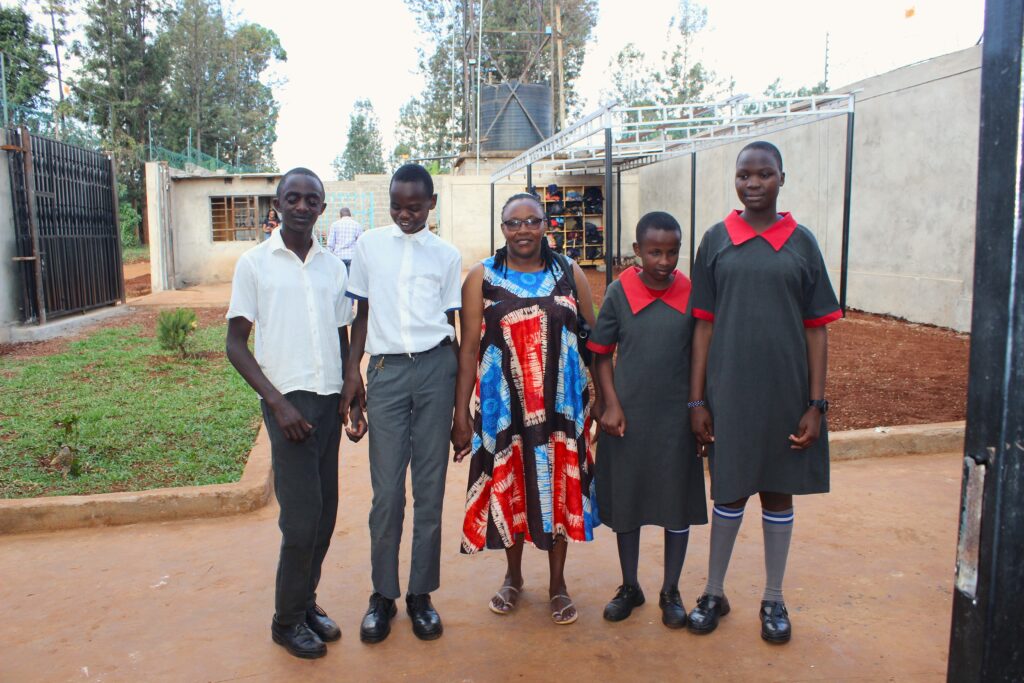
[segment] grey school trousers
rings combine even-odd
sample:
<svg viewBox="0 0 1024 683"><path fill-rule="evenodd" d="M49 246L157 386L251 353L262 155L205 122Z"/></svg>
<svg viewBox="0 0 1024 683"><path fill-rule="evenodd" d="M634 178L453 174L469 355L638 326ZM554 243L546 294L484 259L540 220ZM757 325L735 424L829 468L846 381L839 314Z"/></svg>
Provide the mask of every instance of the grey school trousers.
<svg viewBox="0 0 1024 683"><path fill-rule="evenodd" d="M387 598L396 599L401 595L398 574L398 559L406 502L406 470L411 469L413 503L413 542L408 592L417 594L435 591L440 582L441 520L452 421L457 360L451 345L412 355L370 355L367 373L367 416L369 424L370 468L373 496L369 519L373 589Z"/></svg>
<svg viewBox="0 0 1024 683"><path fill-rule="evenodd" d="M340 419L338 412L340 394L322 395L304 391L285 393L286 398L315 429L303 442L289 441L279 429L276 420L263 400L261 405L266 426L270 437L275 494L280 505L279 524L282 535L276 581L275 602L275 620L284 626L305 621L307 609L312 609L316 601L316 589L320 579L321 569L335 526L338 503L338 464L340 433Z"/></svg>

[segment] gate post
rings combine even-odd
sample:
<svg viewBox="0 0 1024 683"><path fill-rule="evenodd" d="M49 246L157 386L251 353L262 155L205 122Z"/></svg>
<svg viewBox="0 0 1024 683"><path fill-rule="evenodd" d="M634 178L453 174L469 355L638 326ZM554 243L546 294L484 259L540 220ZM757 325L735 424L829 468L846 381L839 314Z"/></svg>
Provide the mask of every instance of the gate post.
<svg viewBox="0 0 1024 683"><path fill-rule="evenodd" d="M982 65L974 282L966 431L957 564L947 679L952 682L1024 680L1024 620L1024 462L1024 261L1021 217L1021 108L1022 44L1024 40L1024 0L987 0Z"/></svg>
<svg viewBox="0 0 1024 683"><path fill-rule="evenodd" d="M119 282L119 296L121 303L126 303L126 286L124 274L123 250L121 241L119 203L116 165L112 155L108 155L108 161L110 165L110 169L112 200L112 204L114 216L114 223L116 231L116 245L118 257Z"/></svg>
<svg viewBox="0 0 1024 683"><path fill-rule="evenodd" d="M36 302L38 314L38 324L45 324L47 320L46 309L46 296L43 288L42 265L43 256L41 252L37 216L35 181L33 164L31 135L27 128L22 127L20 130L23 153L26 195L27 199L27 214L34 258L34 273L36 288Z"/></svg>

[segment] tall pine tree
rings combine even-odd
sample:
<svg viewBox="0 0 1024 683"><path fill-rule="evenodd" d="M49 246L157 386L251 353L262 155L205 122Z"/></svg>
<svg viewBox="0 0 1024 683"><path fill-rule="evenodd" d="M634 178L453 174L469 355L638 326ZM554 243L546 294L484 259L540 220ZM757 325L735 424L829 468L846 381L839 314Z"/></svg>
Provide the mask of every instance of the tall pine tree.
<svg viewBox="0 0 1024 683"><path fill-rule="evenodd" d="M48 68L53 62L47 47L49 42L45 30L33 22L30 16L23 8L16 6L2 6L0 10L0 49L5 55L5 71L6 97L9 104L9 114L11 123L25 123L36 120L41 115L45 116L44 109L48 109L49 99L46 92L46 86L49 79Z"/></svg>
<svg viewBox="0 0 1024 683"><path fill-rule="evenodd" d="M354 105L350 120L347 142L344 152L336 157L332 164L338 180L352 180L356 174L380 174L386 171L383 155L383 146L377 117L372 104L369 100L359 100Z"/></svg>

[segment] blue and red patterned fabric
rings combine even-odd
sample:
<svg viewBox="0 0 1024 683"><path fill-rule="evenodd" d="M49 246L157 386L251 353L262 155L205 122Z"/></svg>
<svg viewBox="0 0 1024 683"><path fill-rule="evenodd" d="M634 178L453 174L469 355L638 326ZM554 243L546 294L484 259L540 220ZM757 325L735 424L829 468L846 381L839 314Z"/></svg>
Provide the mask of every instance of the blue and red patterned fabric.
<svg viewBox="0 0 1024 683"><path fill-rule="evenodd" d="M593 457L589 441L591 390L578 346L576 303L567 279L556 263L553 271L523 273L507 269L495 270L493 257L484 261L484 310L476 392L477 406L461 551L471 553L487 548L511 547L519 534L541 549L550 550L554 538L563 537L571 541L591 541L593 527L600 523L593 507Z"/></svg>

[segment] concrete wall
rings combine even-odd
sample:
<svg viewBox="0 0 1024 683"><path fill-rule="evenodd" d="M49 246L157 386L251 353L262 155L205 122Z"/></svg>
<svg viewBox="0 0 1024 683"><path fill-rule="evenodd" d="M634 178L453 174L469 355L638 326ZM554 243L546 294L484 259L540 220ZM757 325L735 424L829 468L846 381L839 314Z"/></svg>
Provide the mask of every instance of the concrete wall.
<svg viewBox="0 0 1024 683"><path fill-rule="evenodd" d="M850 307L966 331L970 323L978 141L981 47L975 47L886 73L835 91L856 93L848 294ZM780 197L780 209L792 211L799 221L814 231L822 247L835 288L839 287L846 119L841 117L795 127L763 136L780 147L785 160L786 182ZM734 159L744 143L734 143L697 153L697 243L705 230L739 205L733 186ZM690 156L684 156L638 170L641 211L667 210L688 227L690 206Z"/></svg>
<svg viewBox="0 0 1024 683"><path fill-rule="evenodd" d="M8 164L8 153L0 150L0 344L10 340L10 326L21 323L21 312L19 306L22 285L18 265L13 259L17 255L16 246L16 232Z"/></svg>
<svg viewBox="0 0 1024 683"><path fill-rule="evenodd" d="M247 195L273 195L279 176L217 176L161 177L159 164L149 163L146 168L149 217L152 285L155 292L169 287L182 288L200 284L230 281L238 256L258 243L254 240L222 242L213 241L209 199L214 196ZM459 248L466 267L491 254L489 236L490 184L488 175L442 175L434 178L438 200L437 207L428 218L429 225L437 229L439 235ZM391 224L388 192L389 176L358 176L352 181L329 181L324 184L329 206L316 227L325 231L337 217L337 207L331 196L338 193L372 195L372 227L382 227ZM622 183L622 214L625 231L623 242L625 253L631 253L632 231L638 218L639 197L636 176L624 176ZM517 179L495 185L495 245L501 247L500 210L507 197L524 189L524 181ZM584 176L557 179L538 176L534 181L538 186L553 183L579 185L603 183L603 178Z"/></svg>

